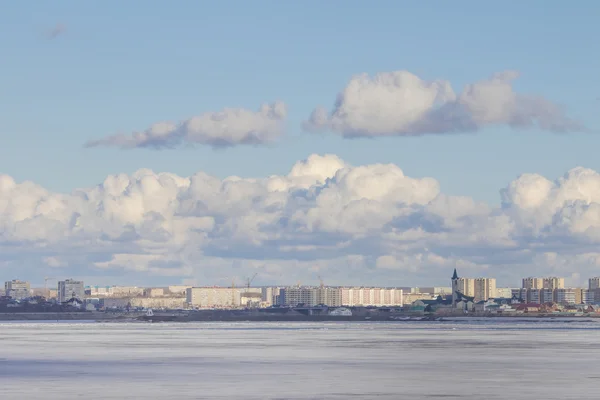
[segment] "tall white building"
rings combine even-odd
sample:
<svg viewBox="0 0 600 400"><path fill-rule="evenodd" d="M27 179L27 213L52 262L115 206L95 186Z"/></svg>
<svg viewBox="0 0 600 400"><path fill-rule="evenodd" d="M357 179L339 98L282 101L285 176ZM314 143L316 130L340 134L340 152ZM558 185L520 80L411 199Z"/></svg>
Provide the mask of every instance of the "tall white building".
<svg viewBox="0 0 600 400"><path fill-rule="evenodd" d="M462 277L457 279L457 290L463 294L463 295L471 297L475 297L475 279L471 278L464 278Z"/></svg>
<svg viewBox="0 0 600 400"><path fill-rule="evenodd" d="M58 282L58 299L60 303L65 302L73 298L76 298L83 301L85 294L85 289L83 281L78 281L71 279L66 280Z"/></svg>
<svg viewBox="0 0 600 400"><path fill-rule="evenodd" d="M19 300L25 298L30 297L30 283L25 281L15 280L10 281L5 281L5 295L12 297L14 299Z"/></svg>
<svg viewBox="0 0 600 400"><path fill-rule="evenodd" d="M492 278L475 278L474 281L474 297L476 302L481 301L485 301L496 296L496 279Z"/></svg>

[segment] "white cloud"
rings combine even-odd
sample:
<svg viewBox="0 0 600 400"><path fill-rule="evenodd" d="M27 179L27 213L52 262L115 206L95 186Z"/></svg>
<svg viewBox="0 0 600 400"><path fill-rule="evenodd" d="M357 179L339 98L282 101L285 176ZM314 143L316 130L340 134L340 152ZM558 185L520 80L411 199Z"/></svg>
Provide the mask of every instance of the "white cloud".
<svg viewBox="0 0 600 400"><path fill-rule="evenodd" d="M338 96L332 111L317 106L304 126L307 131L332 131L347 137L410 136L436 133L454 133L475 131L489 125L507 125L517 129L536 126L540 129L555 132L579 131L584 129L580 124L566 116L561 107L541 97L519 94L512 89L512 81L519 76L516 71L507 71L493 75L489 79L466 85L461 93L456 94L448 81L440 80L428 82L407 71L382 72L372 77L366 74L354 76Z"/></svg>
<svg viewBox="0 0 600 400"><path fill-rule="evenodd" d="M219 112L205 113L188 119L180 123L166 122L158 122L142 132L135 132L131 134L118 134L101 139L89 141L86 145L87 147L110 146L128 149L135 148L171 148L183 145L205 145L217 148L228 147L240 145L259 145L271 143L284 134L284 121L287 115L286 105L280 101L270 104L263 104L257 112L244 109L227 108Z"/></svg>
<svg viewBox="0 0 600 400"><path fill-rule="evenodd" d="M63 273L67 276L113 276L117 284L121 274L141 285L153 275L169 280L193 280L201 284L221 284L259 272L262 283L316 282L316 274L323 275L330 284L444 284L449 269L457 267L472 275L503 275L516 284L521 276L536 272L559 273L575 280L598 274L600 234L600 173L576 167L554 182L536 174L523 174L502 190L502 206L497 208L475 202L472 198L445 195L435 179L407 177L398 166L387 164L352 166L334 155L313 155L291 167L290 174L253 179L232 177L221 180L200 172L188 178L145 170L107 177L101 184L66 194L53 193L31 182L18 183L6 175L0 175L0 247L3 257L0 271L10 277L19 276L39 282L43 276Z"/></svg>

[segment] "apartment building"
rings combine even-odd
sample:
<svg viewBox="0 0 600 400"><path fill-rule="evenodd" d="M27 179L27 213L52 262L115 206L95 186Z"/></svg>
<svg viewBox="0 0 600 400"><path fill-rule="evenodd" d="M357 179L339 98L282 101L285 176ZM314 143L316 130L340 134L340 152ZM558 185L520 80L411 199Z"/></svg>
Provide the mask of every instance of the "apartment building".
<svg viewBox="0 0 600 400"><path fill-rule="evenodd" d="M540 303L550 303L556 301L555 298L555 294L553 289L548 288L544 288L539 290Z"/></svg>
<svg viewBox="0 0 600 400"><path fill-rule="evenodd" d="M85 288L86 295L87 294L93 297L109 297L114 295L114 287L110 286L89 286Z"/></svg>
<svg viewBox="0 0 600 400"><path fill-rule="evenodd" d="M457 291L461 292L463 295L471 297L475 297L475 279L471 278L461 278L463 277L457 279Z"/></svg>
<svg viewBox="0 0 600 400"><path fill-rule="evenodd" d="M115 286L112 288L113 296L116 297L132 297L143 296L145 291L145 289L141 287L133 286Z"/></svg>
<svg viewBox="0 0 600 400"><path fill-rule="evenodd" d="M295 307L301 305L312 307L318 304L316 288L308 287L286 287L280 290L279 304L281 305Z"/></svg>
<svg viewBox="0 0 600 400"><path fill-rule="evenodd" d="M567 288L558 288L554 290L554 300L556 303L565 304L576 304L576 298L575 289Z"/></svg>
<svg viewBox="0 0 600 400"><path fill-rule="evenodd" d="M259 298L262 292L261 288L240 288L218 287L191 287L186 290L186 302L190 305L196 308L237 308L241 306L246 306L246 304L241 304L243 299L247 298L246 294L253 293Z"/></svg>
<svg viewBox="0 0 600 400"><path fill-rule="evenodd" d="M76 298L80 300L83 300L85 296L85 290L83 281L78 281L71 279L66 279L66 280L58 282L58 302L65 302L73 298Z"/></svg>
<svg viewBox="0 0 600 400"><path fill-rule="evenodd" d="M411 294L422 294L441 295L443 296L452 294L452 287L417 287L415 288L410 288L410 293L404 288L398 288L403 290L404 295Z"/></svg>
<svg viewBox="0 0 600 400"><path fill-rule="evenodd" d="M353 287L354 288L340 287L289 287L281 289L280 294L280 304L288 306L296 306L300 304L307 306L315 306L321 304L332 307L345 306L376 306L380 307L391 306L402 306L403 302L403 289L389 288Z"/></svg>
<svg viewBox="0 0 600 400"><path fill-rule="evenodd" d="M495 297L497 292L496 285L496 279L492 278L476 278L473 285L474 289L474 294L473 294L475 302L486 301L491 298Z"/></svg>
<svg viewBox="0 0 600 400"><path fill-rule="evenodd" d="M591 290L593 290L600 289L600 277L593 277L589 279L589 285L588 289Z"/></svg>
<svg viewBox="0 0 600 400"><path fill-rule="evenodd" d="M514 289L512 288L496 288L496 293L494 297L497 298L512 298Z"/></svg>
<svg viewBox="0 0 600 400"><path fill-rule="evenodd" d="M545 279L541 278L527 277L529 278L523 278L522 281L522 288L525 289L542 289L544 286L544 280Z"/></svg>
<svg viewBox="0 0 600 400"><path fill-rule="evenodd" d="M9 296L14 299L19 300L30 297L31 294L30 283L26 281L17 280L5 281L5 295Z"/></svg>
<svg viewBox="0 0 600 400"><path fill-rule="evenodd" d="M565 285L564 278L554 277L547 277L543 279L543 288L555 290L556 289L564 289Z"/></svg>

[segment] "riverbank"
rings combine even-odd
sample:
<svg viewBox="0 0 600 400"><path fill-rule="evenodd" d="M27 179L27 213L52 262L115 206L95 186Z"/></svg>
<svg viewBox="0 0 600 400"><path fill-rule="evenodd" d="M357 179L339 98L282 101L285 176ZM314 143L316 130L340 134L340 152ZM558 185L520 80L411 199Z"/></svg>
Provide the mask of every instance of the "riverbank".
<svg viewBox="0 0 600 400"><path fill-rule="evenodd" d="M88 321L103 321L135 319L139 317L143 313L116 313L94 312L34 312L30 313L0 313L0 321L67 321L71 320Z"/></svg>
<svg viewBox="0 0 600 400"><path fill-rule="evenodd" d="M255 311L225 310L200 310L186 312L176 311L155 312L151 317L141 312L130 313L122 312L91 312L87 311L73 312L0 313L0 321L84 321L113 322L130 321L161 322L300 322L387 322L420 321L443 322L482 319L500 319L511 320L518 319L541 320L557 320L561 321L570 320L598 320L600 315L596 314L573 315L569 314L537 314L533 313L515 314L497 314L483 313L432 315L376 312L362 313L357 313L353 315L334 315L324 314L308 315L294 312L280 313L271 313Z"/></svg>

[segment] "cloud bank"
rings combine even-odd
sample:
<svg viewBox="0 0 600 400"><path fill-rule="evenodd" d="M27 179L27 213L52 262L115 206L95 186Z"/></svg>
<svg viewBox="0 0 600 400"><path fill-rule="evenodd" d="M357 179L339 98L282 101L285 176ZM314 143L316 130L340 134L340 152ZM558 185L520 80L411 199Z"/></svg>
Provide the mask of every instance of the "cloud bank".
<svg viewBox="0 0 600 400"><path fill-rule="evenodd" d="M466 85L462 92L456 94L449 82L444 80L426 81L407 71L382 72L372 77L366 74L354 76L338 96L332 111L322 107L316 107L303 127L310 132L331 131L347 137L412 136L435 134L472 132L491 125L506 125L516 129L536 127L543 130L560 133L585 130L582 125L568 117L560 106L541 97L516 93L512 87L512 81L518 77L517 71L506 71L496 74L485 80Z"/></svg>
<svg viewBox="0 0 600 400"><path fill-rule="evenodd" d="M544 273L568 276L576 272L583 278L600 274L600 173L584 168L573 168L555 182L536 174L523 174L501 190L501 207L491 207L468 198L445 195L436 179L407 177L396 164L351 165L334 155L314 155L294 164L287 175L251 179L232 177L221 180L200 171L189 178L142 169L131 175L110 175L101 184L67 194L53 193L32 182L17 183L12 177L0 174L0 271L8 278L20 277L40 281L43 276L91 276L92 283L119 283L121 275L138 284L157 278L171 282L184 280L204 284L230 284L232 276L240 280L258 271L257 283L316 283L318 273L330 284L444 284L451 268L458 267L464 275L493 275L517 285L521 276Z"/></svg>
<svg viewBox="0 0 600 400"><path fill-rule="evenodd" d="M206 145L215 148L230 147L240 145L259 145L273 142L284 133L284 121L287 115L286 105L281 102L275 102L271 104L263 104L257 112L238 108L227 108L219 112L205 113L188 119L179 123L165 122L160 122L141 132L135 132L131 134L119 134L87 142L86 147L111 146L125 149L140 148L172 148L184 145Z"/></svg>

